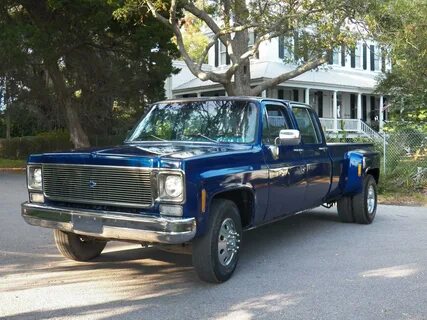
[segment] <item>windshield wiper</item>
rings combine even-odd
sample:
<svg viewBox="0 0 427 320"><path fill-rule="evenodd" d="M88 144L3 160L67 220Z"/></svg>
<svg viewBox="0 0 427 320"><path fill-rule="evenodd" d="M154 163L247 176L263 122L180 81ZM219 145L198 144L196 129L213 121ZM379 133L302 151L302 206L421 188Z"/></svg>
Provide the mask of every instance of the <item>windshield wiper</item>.
<svg viewBox="0 0 427 320"><path fill-rule="evenodd" d="M151 134L148 135L158 140L163 141L168 141L166 140Z"/></svg>
<svg viewBox="0 0 427 320"><path fill-rule="evenodd" d="M198 134L187 134L184 136L191 137L201 137L207 140L212 142L219 143L217 140L211 138L200 133L196 133Z"/></svg>

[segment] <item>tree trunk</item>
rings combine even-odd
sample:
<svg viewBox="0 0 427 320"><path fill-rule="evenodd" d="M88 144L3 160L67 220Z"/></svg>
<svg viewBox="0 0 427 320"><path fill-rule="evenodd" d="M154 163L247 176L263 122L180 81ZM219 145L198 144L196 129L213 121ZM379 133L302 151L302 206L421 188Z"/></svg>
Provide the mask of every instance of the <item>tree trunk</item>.
<svg viewBox="0 0 427 320"><path fill-rule="evenodd" d="M88 138L81 125L79 117L73 104L72 93L67 89L66 82L58 67L56 62L46 65L51 79L60 105L59 107L65 112L67 128L69 131L70 139L73 144L75 148L82 148L89 147L90 143Z"/></svg>
<svg viewBox="0 0 427 320"><path fill-rule="evenodd" d="M249 58L245 60L240 62L240 64L233 76L234 78L230 84L224 85L225 90L229 96L249 96L251 89L250 67L250 63ZM233 52L237 58L244 54L248 49L248 33L246 29L245 31L236 33L235 37L232 42Z"/></svg>
<svg viewBox="0 0 427 320"><path fill-rule="evenodd" d="M241 61L239 66L234 74L234 80L232 83L233 91L230 95L249 96L251 89L250 64L249 58ZM232 41L232 47L234 56L238 59L241 56L248 51L249 33L247 29L239 32L236 32ZM246 1L242 0L234 1L234 8L236 23L238 25L246 25L249 13L246 6Z"/></svg>
<svg viewBox="0 0 427 320"><path fill-rule="evenodd" d="M11 138L11 126L10 111L6 108L5 114L6 118L6 139L10 140Z"/></svg>
<svg viewBox="0 0 427 320"><path fill-rule="evenodd" d="M66 115L67 127L69 131L70 135L70 139L73 144L75 148L83 148L91 146L89 140L80 123L80 120L76 111L72 104L71 97L63 101Z"/></svg>

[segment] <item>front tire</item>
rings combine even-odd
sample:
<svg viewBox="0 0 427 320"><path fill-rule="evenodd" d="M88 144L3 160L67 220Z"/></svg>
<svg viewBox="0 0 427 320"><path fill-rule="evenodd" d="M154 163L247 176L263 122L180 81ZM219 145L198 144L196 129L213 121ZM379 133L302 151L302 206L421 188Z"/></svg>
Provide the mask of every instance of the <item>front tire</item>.
<svg viewBox="0 0 427 320"><path fill-rule="evenodd" d="M96 239L58 230L54 230L54 238L56 246L62 255L67 258L72 260L79 261L88 261L97 257L101 254L106 245L107 241L98 240Z"/></svg>
<svg viewBox="0 0 427 320"><path fill-rule="evenodd" d="M372 223L375 217L377 208L377 187L375 179L372 175L367 175L364 179L363 183L362 192L354 196L352 200L353 212L354 217L356 222L360 224L368 224Z"/></svg>
<svg viewBox="0 0 427 320"><path fill-rule="evenodd" d="M234 202L226 199L214 199L211 208L209 212L210 216L206 234L199 238L194 240L192 250L192 259L196 272L201 280L213 283L220 283L228 280L233 273L237 265L240 249L240 241L242 237L242 229L240 216L238 208Z"/></svg>

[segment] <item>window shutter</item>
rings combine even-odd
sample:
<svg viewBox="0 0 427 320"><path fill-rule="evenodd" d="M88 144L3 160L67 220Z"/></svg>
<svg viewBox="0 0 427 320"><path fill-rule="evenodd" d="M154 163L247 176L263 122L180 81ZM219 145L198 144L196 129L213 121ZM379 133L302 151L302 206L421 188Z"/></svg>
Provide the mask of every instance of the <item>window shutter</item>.
<svg viewBox="0 0 427 320"><path fill-rule="evenodd" d="M280 59L284 59L284 36L279 36L279 40L278 38L279 43L278 50L279 50L278 55Z"/></svg>
<svg viewBox="0 0 427 320"><path fill-rule="evenodd" d="M351 51L351 68L355 68L355 48L352 48Z"/></svg>
<svg viewBox="0 0 427 320"><path fill-rule="evenodd" d="M298 61L299 59L299 37L298 32L295 32L294 35L294 57L295 61Z"/></svg>
<svg viewBox="0 0 427 320"><path fill-rule="evenodd" d="M367 45L365 44L363 44L363 53L362 51L363 57L363 69L366 70L367 68Z"/></svg>
<svg viewBox="0 0 427 320"><path fill-rule="evenodd" d="M370 45L370 61L371 67L370 65L370 70L373 71L375 70L375 47L374 45Z"/></svg>
<svg viewBox="0 0 427 320"><path fill-rule="evenodd" d="M219 41L218 39L215 43L214 47L215 57L215 67L218 67L219 63Z"/></svg>
<svg viewBox="0 0 427 320"><path fill-rule="evenodd" d="M329 50L331 51L328 51L328 64L332 65L333 63L333 50Z"/></svg>
<svg viewBox="0 0 427 320"><path fill-rule="evenodd" d="M344 45L342 45L341 48L341 66L345 66L346 54L346 49Z"/></svg>
<svg viewBox="0 0 427 320"><path fill-rule="evenodd" d="M381 70L384 74L386 70L386 52L384 48L381 48Z"/></svg>

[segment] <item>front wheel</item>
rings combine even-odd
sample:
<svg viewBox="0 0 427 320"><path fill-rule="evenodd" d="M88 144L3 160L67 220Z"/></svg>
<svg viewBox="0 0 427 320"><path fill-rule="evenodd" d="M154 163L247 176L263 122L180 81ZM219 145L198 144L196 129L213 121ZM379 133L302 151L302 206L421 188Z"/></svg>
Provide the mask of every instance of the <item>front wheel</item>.
<svg viewBox="0 0 427 320"><path fill-rule="evenodd" d="M372 223L375 217L377 208L377 187L375 179L372 175L367 175L364 179L362 188L362 192L354 196L352 200L353 213L355 221L360 224L368 224Z"/></svg>
<svg viewBox="0 0 427 320"><path fill-rule="evenodd" d="M99 240L96 239L58 230L54 230L54 237L55 243L58 249L63 256L69 259L77 261L87 261L97 257L101 254L106 245L107 241Z"/></svg>
<svg viewBox="0 0 427 320"><path fill-rule="evenodd" d="M210 217L208 225L208 230L204 236L194 240L192 250L192 260L196 271L200 279L208 282L215 283L223 282L229 279L233 273L237 265L240 249L240 241L242 237L242 230L241 221L238 208L234 202L226 199L214 199L209 213Z"/></svg>

